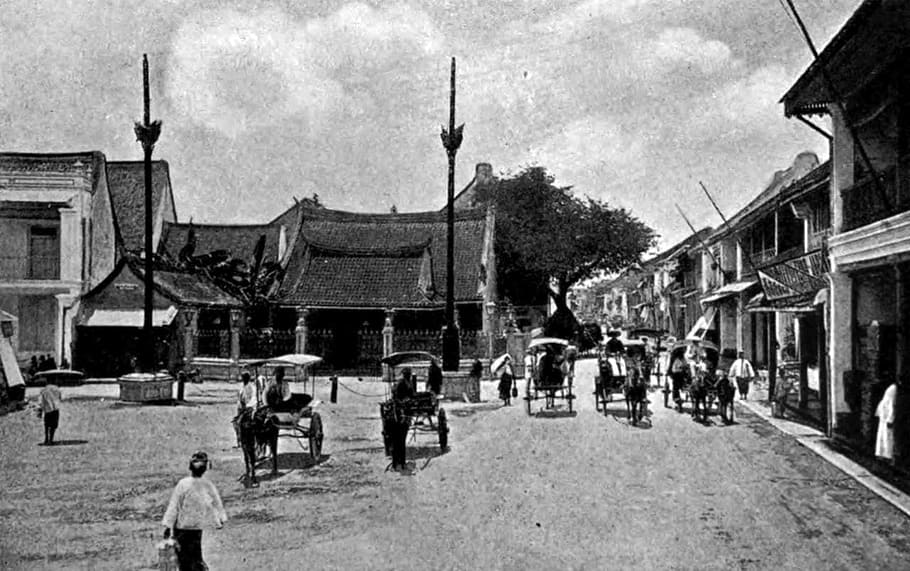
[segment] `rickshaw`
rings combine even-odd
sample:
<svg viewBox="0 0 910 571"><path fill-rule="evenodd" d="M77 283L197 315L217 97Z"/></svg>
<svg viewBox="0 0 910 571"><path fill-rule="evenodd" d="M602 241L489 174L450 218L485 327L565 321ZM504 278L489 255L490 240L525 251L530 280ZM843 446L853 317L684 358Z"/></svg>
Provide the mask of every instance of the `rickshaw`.
<svg viewBox="0 0 910 571"><path fill-rule="evenodd" d="M256 385L258 408L251 413L238 415L234 420L242 443L249 444L242 447L247 468L247 477L255 483L255 467L260 462L265 460L265 449L267 445L270 449L273 462L273 473L277 473L277 443L279 438L287 438L295 440L301 448L307 450L312 460L317 463L321 458L324 435L323 425L320 414L314 410L320 402L313 400L296 411L272 411L265 403L265 388L268 384L268 376L278 367L293 368L295 380L299 380L308 367L322 361L322 357L306 354L288 354L282 356L248 362L246 366L252 370L252 380ZM311 395L315 393L315 376L310 375L312 390ZM261 376L266 379L266 383L260 383Z"/></svg>
<svg viewBox="0 0 910 571"><path fill-rule="evenodd" d="M571 349L569 341L560 338L550 337L541 337L532 340L528 347L528 352L533 354L544 351L554 354L554 364L547 370L542 370L539 361L535 358L532 374L526 385L526 393L524 399L526 403L526 414L531 415L531 403L541 397L545 399L545 409L554 409L556 399L562 399L566 400L569 413L573 411L573 401L576 397L573 393L574 372L567 359L570 355ZM559 363L555 363L556 354L562 357L567 366L563 368Z"/></svg>
<svg viewBox="0 0 910 571"><path fill-rule="evenodd" d="M413 377L413 396L404 400L393 399L393 387L396 381L395 374L396 368L407 364L426 363L438 359L430 353L421 351L406 351L393 353L381 359L381 363L388 366L389 373L386 377L386 400L380 404L384 448L387 456L391 456L393 444L392 437L394 432L392 423L407 424L415 438L417 433L437 433L441 452L445 452L448 447L448 426L446 412L439 404L441 396L429 391L416 391L417 379Z"/></svg>

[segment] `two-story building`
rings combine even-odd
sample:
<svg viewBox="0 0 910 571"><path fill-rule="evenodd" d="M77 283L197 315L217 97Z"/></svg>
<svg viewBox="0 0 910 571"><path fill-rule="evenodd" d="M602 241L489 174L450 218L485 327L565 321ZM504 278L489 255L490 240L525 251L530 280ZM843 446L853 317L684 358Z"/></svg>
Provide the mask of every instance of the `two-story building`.
<svg viewBox="0 0 910 571"><path fill-rule="evenodd" d="M910 4L894 0L865 0L783 98L786 116L829 115L833 126L830 204L832 234L828 242L830 268L828 365L830 373L829 431L871 449L875 433L874 409L888 384L898 382L898 455L908 458L908 394L910 390L910 333L906 328L910 315L910 95Z"/></svg>
<svg viewBox="0 0 910 571"><path fill-rule="evenodd" d="M74 341L74 317L78 314L80 297L107 277L124 254L141 248L144 232L144 168L142 162L108 162L100 151L62 154L0 153L0 308L18 317L18 353L21 362L35 355L53 355L58 363L65 359L71 361ZM156 160L154 169L156 240L164 219L175 219L167 163Z"/></svg>
<svg viewBox="0 0 910 571"><path fill-rule="evenodd" d="M0 295L0 308L19 318L18 353L20 360L28 360L31 356L51 354L59 361L68 354L68 332L74 307L86 287L103 279L115 264L115 236L104 156L98 152L59 154L0 153Z"/></svg>

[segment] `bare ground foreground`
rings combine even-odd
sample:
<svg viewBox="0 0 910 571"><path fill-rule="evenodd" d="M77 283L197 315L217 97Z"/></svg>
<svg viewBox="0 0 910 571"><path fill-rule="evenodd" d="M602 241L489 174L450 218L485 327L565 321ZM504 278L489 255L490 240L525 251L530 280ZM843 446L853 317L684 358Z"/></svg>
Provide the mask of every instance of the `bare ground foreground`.
<svg viewBox="0 0 910 571"><path fill-rule="evenodd" d="M660 392L652 393L652 425L630 427L623 403L612 403L610 417L595 412L591 393L594 362L579 362L577 414L526 415L521 402L504 409L493 400L493 384L483 387L488 403L446 403L451 428L449 452L440 455L435 436L423 434L409 444L410 474L389 472L381 441L378 403L383 399L384 385L347 379L339 393L339 403L328 404L328 383L317 386L326 433L323 460L314 466L295 441L281 441L280 476L248 491L237 483L243 464L230 426L236 385L216 384L188 385L189 406L133 406L116 403L116 387L96 385L67 389L57 447L43 447L40 420L30 411L0 417L0 567L7 569L154 569L160 520L173 484L186 473L188 457L197 449L207 450L215 462L209 475L221 490L230 519L224 529L205 533L203 545L211 569L910 569L910 523L901 513L810 452L739 407L735 426L697 424L687 415L663 408Z"/></svg>

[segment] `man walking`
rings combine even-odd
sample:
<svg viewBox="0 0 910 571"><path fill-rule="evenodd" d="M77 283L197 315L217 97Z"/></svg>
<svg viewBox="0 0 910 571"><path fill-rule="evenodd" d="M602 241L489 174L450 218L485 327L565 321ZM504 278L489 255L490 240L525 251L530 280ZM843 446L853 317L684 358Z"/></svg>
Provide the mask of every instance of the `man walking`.
<svg viewBox="0 0 910 571"><path fill-rule="evenodd" d="M749 361L744 357L744 352L740 351L737 358L731 366L729 370L728 376L736 381L740 396L740 400L747 400L749 389L750 380L755 377L755 372L753 367Z"/></svg>
<svg viewBox="0 0 910 571"><path fill-rule="evenodd" d="M49 382L41 391L39 397L39 417L43 416L45 432L44 445L49 446L54 444L54 438L55 432L59 425L60 407L62 396L60 388Z"/></svg>
<svg viewBox="0 0 910 571"><path fill-rule="evenodd" d="M190 475L180 480L173 491L161 523L164 527L164 538L169 539L172 535L176 541L179 566L181 571L197 571L209 569L204 562L201 543L203 530L210 528L221 529L227 517L220 495L212 482L203 476L209 467L207 453L199 451L192 455L189 466Z"/></svg>

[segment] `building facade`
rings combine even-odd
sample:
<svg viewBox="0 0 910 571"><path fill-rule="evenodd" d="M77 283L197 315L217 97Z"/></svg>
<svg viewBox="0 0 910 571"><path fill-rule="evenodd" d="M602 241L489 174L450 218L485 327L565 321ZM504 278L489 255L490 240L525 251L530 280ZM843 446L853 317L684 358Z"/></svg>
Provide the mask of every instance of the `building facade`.
<svg viewBox="0 0 910 571"><path fill-rule="evenodd" d="M897 446L900 463L907 465L910 448L907 415L910 390L907 356L910 352L910 336L904 327L910 317L910 156L910 78L907 47L910 36L910 6L902 1L864 1L826 48L783 97L786 116L829 116L833 127L830 204L832 234L828 241L829 281L828 365L830 373L829 431L871 452L875 429L874 410L887 385L898 383Z"/></svg>

